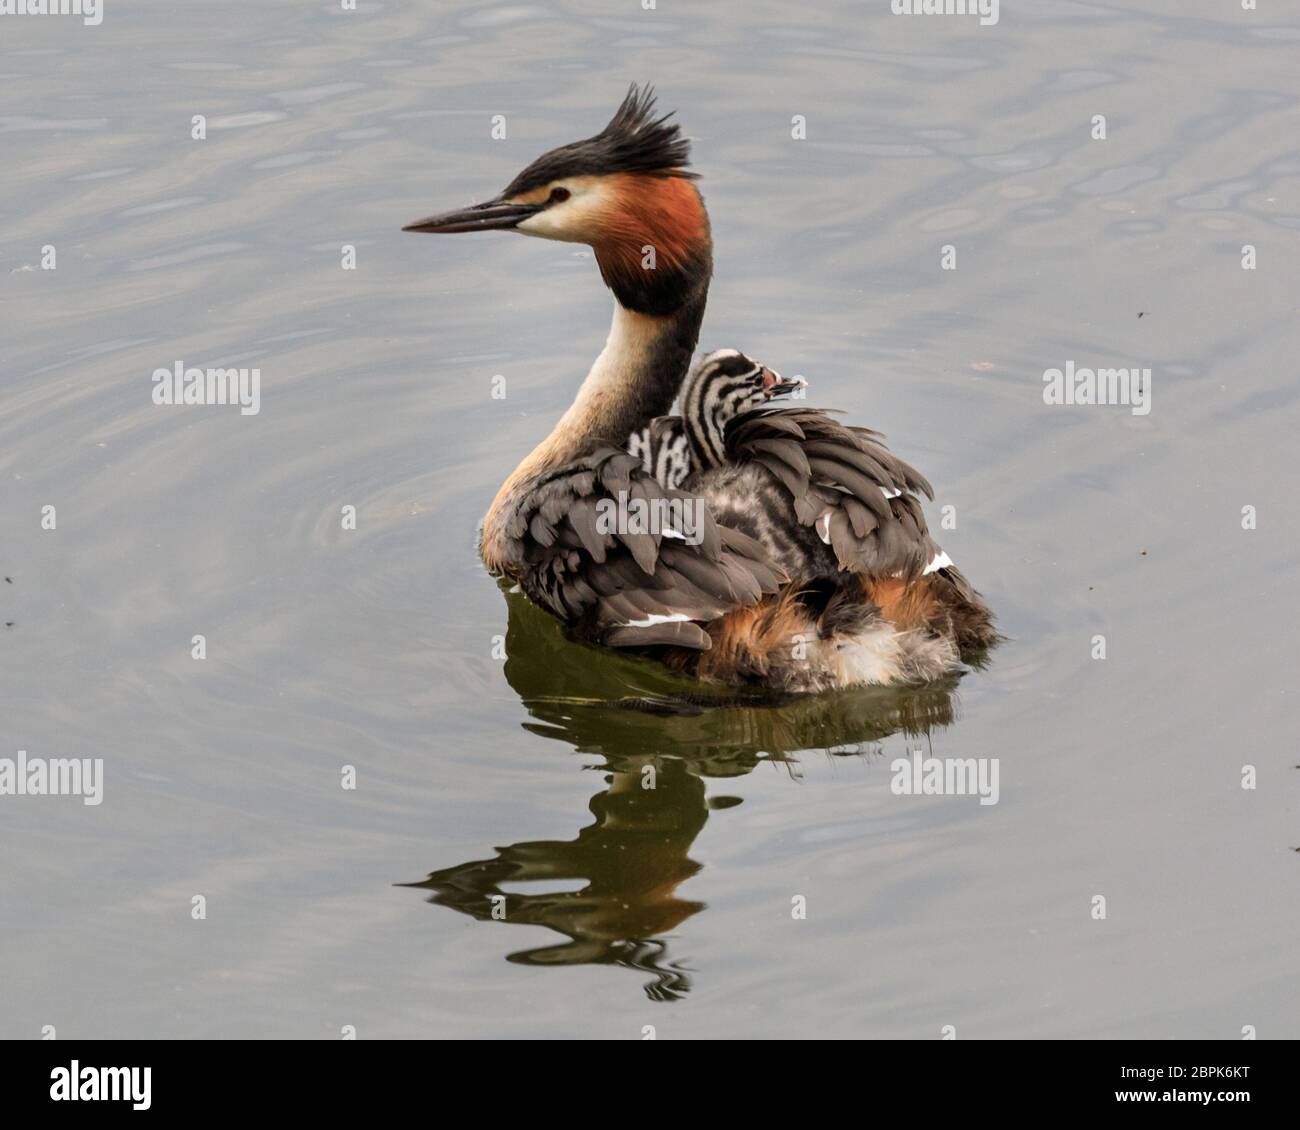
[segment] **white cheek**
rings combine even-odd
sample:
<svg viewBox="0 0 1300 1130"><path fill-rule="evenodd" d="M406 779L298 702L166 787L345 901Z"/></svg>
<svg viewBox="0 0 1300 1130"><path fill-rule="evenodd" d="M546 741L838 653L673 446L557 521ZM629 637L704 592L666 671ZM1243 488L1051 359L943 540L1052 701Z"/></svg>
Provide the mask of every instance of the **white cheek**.
<svg viewBox="0 0 1300 1130"><path fill-rule="evenodd" d="M580 238L565 221L565 214L568 210L567 206L563 205L558 207L553 207L528 218L516 225L515 230L527 235L561 241L580 241Z"/></svg>
<svg viewBox="0 0 1300 1130"><path fill-rule="evenodd" d="M524 234L555 240L571 242L589 242L599 229L601 212L608 206L604 192L598 188L577 193L562 204L553 205L521 222L514 229Z"/></svg>

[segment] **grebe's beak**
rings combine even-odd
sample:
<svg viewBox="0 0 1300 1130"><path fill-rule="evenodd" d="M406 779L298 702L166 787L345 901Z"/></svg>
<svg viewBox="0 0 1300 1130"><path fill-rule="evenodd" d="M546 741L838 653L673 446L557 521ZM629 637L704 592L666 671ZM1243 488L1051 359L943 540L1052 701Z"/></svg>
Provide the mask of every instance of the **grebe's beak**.
<svg viewBox="0 0 1300 1130"><path fill-rule="evenodd" d="M807 381L801 377L785 378L770 368L763 367L763 394L769 399L790 394L807 386Z"/></svg>
<svg viewBox="0 0 1300 1130"><path fill-rule="evenodd" d="M542 210L543 205L510 203L498 199L422 219L404 226L402 231L441 234L494 230L508 230L514 228L518 223Z"/></svg>

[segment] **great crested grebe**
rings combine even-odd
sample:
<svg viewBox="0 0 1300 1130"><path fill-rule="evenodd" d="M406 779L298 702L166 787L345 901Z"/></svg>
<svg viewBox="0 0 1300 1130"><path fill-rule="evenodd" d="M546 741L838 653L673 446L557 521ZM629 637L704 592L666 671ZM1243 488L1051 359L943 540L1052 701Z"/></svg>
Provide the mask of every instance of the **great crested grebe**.
<svg viewBox="0 0 1300 1130"><path fill-rule="evenodd" d="M515 581L528 598L563 621L580 640L646 653L699 679L800 691L941 677L998 640L989 609L929 535L916 492L933 497L927 480L884 448L875 432L841 425L820 409L758 406L727 422L720 447L697 453L685 491L660 484L627 449L629 438L668 411L688 371L700 328L713 266L709 219L688 165L689 143L667 116L655 117L653 91L633 87L608 125L591 139L559 147L532 162L493 200L411 223L405 231L439 233L502 230L590 245L616 306L607 343L554 429L507 477L484 517L480 550L488 571ZM690 537L669 523L649 527L607 520L612 508L631 500L675 515L694 502L698 520Z"/></svg>

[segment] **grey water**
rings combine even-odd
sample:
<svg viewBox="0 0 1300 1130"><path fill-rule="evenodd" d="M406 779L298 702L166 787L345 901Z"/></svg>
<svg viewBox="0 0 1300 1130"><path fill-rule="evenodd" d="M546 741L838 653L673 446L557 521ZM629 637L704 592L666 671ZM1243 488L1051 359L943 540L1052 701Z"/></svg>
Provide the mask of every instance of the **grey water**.
<svg viewBox="0 0 1300 1130"><path fill-rule="evenodd" d="M103 759L103 798L0 795L0 1037L417 1037L777 1038L1212 1037L1300 1037L1300 754L1297 750L1297 347L1300 343L1300 11L1217 0L1004 0L998 20L891 14L888 1L600 2L175 3L107 0L99 27L68 16L0 16L0 613L0 757ZM658 701L675 690L659 670L584 650L482 571L475 526L502 479L566 406L608 328L610 305L588 248L497 233L444 239L401 234L402 223L496 193L538 153L599 130L631 81L652 81L686 127L713 222L717 267L701 347L734 346L811 383L811 399L875 429L936 484L930 524L1010 637L986 667L952 683L779 703ZM895 795L890 763L913 752L999 761L999 799ZM260 407L155 405L153 372L177 365L258 368ZM1150 369L1150 407L1045 404L1043 373L1066 364Z"/></svg>

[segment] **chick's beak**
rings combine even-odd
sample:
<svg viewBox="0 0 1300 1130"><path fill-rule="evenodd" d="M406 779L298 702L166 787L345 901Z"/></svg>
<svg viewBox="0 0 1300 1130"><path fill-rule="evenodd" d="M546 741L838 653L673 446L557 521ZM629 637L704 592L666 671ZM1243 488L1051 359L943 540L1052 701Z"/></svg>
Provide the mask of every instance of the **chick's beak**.
<svg viewBox="0 0 1300 1130"><path fill-rule="evenodd" d="M512 229L525 219L541 210L542 205L512 203L498 199L474 205L425 218L404 226L402 231L438 234L451 234L464 232Z"/></svg>
<svg viewBox="0 0 1300 1130"><path fill-rule="evenodd" d="M807 383L802 377L785 378L770 368L764 367L762 376L764 393L769 399L789 394L798 389L806 387Z"/></svg>

